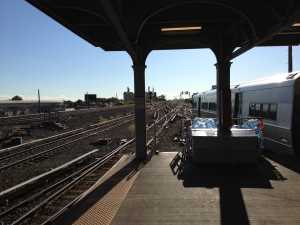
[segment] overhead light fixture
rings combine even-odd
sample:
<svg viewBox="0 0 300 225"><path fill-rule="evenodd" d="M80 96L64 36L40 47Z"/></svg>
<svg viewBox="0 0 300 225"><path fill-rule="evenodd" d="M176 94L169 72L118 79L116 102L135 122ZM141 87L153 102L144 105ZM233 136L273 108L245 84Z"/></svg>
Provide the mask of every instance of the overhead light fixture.
<svg viewBox="0 0 300 225"><path fill-rule="evenodd" d="M291 26L295 27L300 27L300 23L296 23Z"/></svg>
<svg viewBox="0 0 300 225"><path fill-rule="evenodd" d="M182 32L187 31L198 31L202 29L202 27L200 26L191 26L187 27L169 27L161 28L161 32L176 32L180 31L178 32L184 31Z"/></svg>

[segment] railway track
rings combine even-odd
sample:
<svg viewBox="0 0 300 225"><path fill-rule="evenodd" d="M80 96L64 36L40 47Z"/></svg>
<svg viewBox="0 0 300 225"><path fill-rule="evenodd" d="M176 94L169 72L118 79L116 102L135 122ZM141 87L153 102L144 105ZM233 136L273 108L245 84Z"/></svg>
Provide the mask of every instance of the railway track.
<svg viewBox="0 0 300 225"><path fill-rule="evenodd" d="M121 117L101 123L99 123L92 125L87 128L76 129L74 132L68 132L65 134L60 135L42 141L42 143L36 143L28 148L21 149L15 148L10 151L3 150L0 154L0 172L4 170L28 161L37 159L46 156L44 155L54 154L55 152L64 150L66 146L68 146L82 140L99 134L120 126L126 123L133 121L134 115L130 115Z"/></svg>
<svg viewBox="0 0 300 225"><path fill-rule="evenodd" d="M40 114L32 114L16 116L2 117L0 117L0 124L3 125L21 124L27 123L30 122L34 122L41 121L47 117L45 116L49 117L48 114L42 113Z"/></svg>
<svg viewBox="0 0 300 225"><path fill-rule="evenodd" d="M120 117L103 122L94 124L89 126L85 128L80 128L76 129L66 132L55 135L45 138L39 139L19 145L2 149L0 149L0 169L4 163L6 165L5 161L16 156L23 154L25 154L31 151L37 150L41 148L49 148L52 144L57 146L59 142L66 141L69 139L74 138L77 136L82 135L97 129L98 128L102 128L107 125L110 125L110 123L118 123L120 120L128 118L133 118L133 114L128 114L130 115ZM148 113L154 112L152 111L156 112L160 111L162 107L158 107L158 109L151 109Z"/></svg>
<svg viewBox="0 0 300 225"><path fill-rule="evenodd" d="M109 151L103 152L99 155L99 152L95 151L87 154L98 154L96 159L94 156L92 161L90 157L84 157L84 159L76 160L75 166L70 164L71 170L67 167L63 167L63 173L55 172L57 176L53 176L53 174L47 174L32 181L25 183L23 189L21 184L20 186L9 188L4 195L0 193L1 203L9 202L9 204L1 206L0 219L0 224L6 225L9 224L13 225L22 224L48 224L62 212L78 199L82 193L94 184L104 173L110 169L121 156L124 151L135 142L134 137L125 143ZM159 124L158 131L155 135L159 135L163 129L175 116L177 111L173 109L171 112L167 113L156 120L152 125L148 126L147 131L154 128L154 127ZM154 143L154 137L148 137L147 147ZM26 190L30 189L31 193L26 195ZM79 164L77 164L81 160L85 161ZM42 183L45 187L41 187ZM17 196L21 196L21 198L15 197Z"/></svg>
<svg viewBox="0 0 300 225"><path fill-rule="evenodd" d="M18 125L31 123L47 121L60 119L64 118L68 116L83 115L87 113L100 112L107 112L111 110L119 110L129 108L133 108L133 104L128 106L119 106L111 108L97 108L83 109L79 109L72 111L61 111L46 113L38 113L23 115L12 116L0 117L0 125L5 126L14 125Z"/></svg>

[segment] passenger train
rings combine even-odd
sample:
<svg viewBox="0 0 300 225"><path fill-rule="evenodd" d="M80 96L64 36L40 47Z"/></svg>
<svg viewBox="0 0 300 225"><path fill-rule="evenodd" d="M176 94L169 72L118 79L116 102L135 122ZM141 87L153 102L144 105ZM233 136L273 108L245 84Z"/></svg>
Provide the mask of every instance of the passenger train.
<svg viewBox="0 0 300 225"><path fill-rule="evenodd" d="M262 117L264 122L264 138L266 146L270 146L270 144L293 150L298 155L300 155L300 71L282 74L247 82L242 83L231 86L232 117L239 119L249 117ZM205 92L195 94L192 96L193 114L203 117L216 117L216 88Z"/></svg>

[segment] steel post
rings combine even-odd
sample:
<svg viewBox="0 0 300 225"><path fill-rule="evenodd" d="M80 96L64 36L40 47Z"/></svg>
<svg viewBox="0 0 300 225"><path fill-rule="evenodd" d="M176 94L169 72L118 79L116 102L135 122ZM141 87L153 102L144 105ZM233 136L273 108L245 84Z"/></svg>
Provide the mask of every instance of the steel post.
<svg viewBox="0 0 300 225"><path fill-rule="evenodd" d="M154 125L154 145L156 149L157 141L157 120L155 120Z"/></svg>
<svg viewBox="0 0 300 225"><path fill-rule="evenodd" d="M293 54L292 49L293 51L292 46L288 46L288 71L290 74L293 70Z"/></svg>
<svg viewBox="0 0 300 225"><path fill-rule="evenodd" d="M231 133L232 119L231 110L231 101L230 80L230 70L231 62L223 58L220 61L219 59L217 65L216 63L217 73L217 108L218 130L218 135L230 135Z"/></svg>
<svg viewBox="0 0 300 225"><path fill-rule="evenodd" d="M144 62L135 62L133 66L134 74L134 83L135 105L135 121L136 143L136 157L141 160L145 160L147 155L146 146L146 118L145 113L146 115L145 106L145 69L146 67Z"/></svg>

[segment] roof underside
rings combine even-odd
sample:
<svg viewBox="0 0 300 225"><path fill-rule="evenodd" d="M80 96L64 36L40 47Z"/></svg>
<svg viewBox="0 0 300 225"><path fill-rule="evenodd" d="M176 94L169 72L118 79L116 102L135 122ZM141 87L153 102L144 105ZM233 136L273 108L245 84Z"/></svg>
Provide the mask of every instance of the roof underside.
<svg viewBox="0 0 300 225"><path fill-rule="evenodd" d="M254 46L271 46L296 45L300 44L300 1L293 0L277 1L268 0L264 1L258 0L145 0L132 0L128 1L116 0L87 0L83 1L59 0L26 0L33 5L93 45L108 51L125 50L138 45L142 45L151 50L168 49L211 48L220 37L234 46L248 49ZM182 27L184 26L201 26L201 30L181 32L161 32L161 28L172 27ZM298 22L299 26L291 26Z"/></svg>

